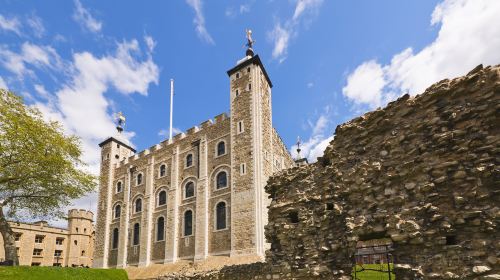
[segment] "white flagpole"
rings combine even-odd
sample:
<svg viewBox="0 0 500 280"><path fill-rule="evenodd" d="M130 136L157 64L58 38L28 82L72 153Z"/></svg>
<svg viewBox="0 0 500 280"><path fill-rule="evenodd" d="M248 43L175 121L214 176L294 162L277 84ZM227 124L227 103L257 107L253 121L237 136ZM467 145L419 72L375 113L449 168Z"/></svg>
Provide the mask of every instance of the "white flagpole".
<svg viewBox="0 0 500 280"><path fill-rule="evenodd" d="M169 138L170 142L172 140L173 132L173 104L174 86L174 81L172 78L170 81L171 90L170 95L170 123L169 134Z"/></svg>

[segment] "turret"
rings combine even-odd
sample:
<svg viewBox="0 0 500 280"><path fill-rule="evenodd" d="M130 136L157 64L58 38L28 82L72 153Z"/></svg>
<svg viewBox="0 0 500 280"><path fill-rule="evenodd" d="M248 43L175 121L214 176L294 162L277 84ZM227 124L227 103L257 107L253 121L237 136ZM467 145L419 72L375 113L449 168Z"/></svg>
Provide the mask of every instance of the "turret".
<svg viewBox="0 0 500 280"><path fill-rule="evenodd" d="M110 243L110 231L109 226L111 219L111 200L114 186L113 185L114 171L117 164L121 161L133 155L136 151L130 145L127 140L122 134L125 124L125 118L120 112L116 118L117 127L116 125L117 132L114 137L111 137L99 144L101 151L101 158L100 177L98 197L95 246L93 267L107 267L108 255Z"/></svg>

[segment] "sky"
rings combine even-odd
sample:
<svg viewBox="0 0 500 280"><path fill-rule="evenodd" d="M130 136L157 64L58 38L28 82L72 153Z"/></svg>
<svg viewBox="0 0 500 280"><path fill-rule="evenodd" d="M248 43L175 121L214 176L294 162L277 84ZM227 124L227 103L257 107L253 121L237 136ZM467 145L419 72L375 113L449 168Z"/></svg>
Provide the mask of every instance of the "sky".
<svg viewBox="0 0 500 280"><path fill-rule="evenodd" d="M121 111L127 118L125 135L139 152L168 138L170 78L175 80L174 114L174 133L184 131L229 109L229 81L226 73L245 53L245 29L252 29L255 41L254 50L261 58L272 81L273 124L294 156L298 135L302 140L302 155L314 162L332 139L336 126L369 111L382 107L403 94L418 95L433 83L443 79L464 75L478 64L491 65L500 63L500 0L410 0L406 1L390 0L373 1L367 0L334 1L314 0L237 0L116 1L79 0L71 1L0 0L0 86L23 96L26 103L39 109L47 119L60 121L66 133L81 137L85 160L91 173L98 174L100 157L99 143L115 133L114 115ZM95 209L97 194L93 193L73 203L73 207Z"/></svg>

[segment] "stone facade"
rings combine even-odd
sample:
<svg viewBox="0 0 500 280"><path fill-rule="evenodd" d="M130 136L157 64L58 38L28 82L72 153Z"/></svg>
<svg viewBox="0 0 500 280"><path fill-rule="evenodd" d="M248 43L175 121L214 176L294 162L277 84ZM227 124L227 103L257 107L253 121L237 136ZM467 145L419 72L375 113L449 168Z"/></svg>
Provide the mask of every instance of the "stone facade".
<svg viewBox="0 0 500 280"><path fill-rule="evenodd" d="M19 265L56 266L83 266L88 267L92 266L95 231L93 223L93 213L85 210L71 209L68 214L68 228L64 229L50 226L44 221L33 223L28 223L8 222L16 235L16 244L18 251ZM3 260L5 255L3 244L3 239L0 234L0 259Z"/></svg>
<svg viewBox="0 0 500 280"><path fill-rule="evenodd" d="M266 237L272 246L267 252L265 263L228 267L218 271L187 276L166 276L161 279L350 279L357 243L388 238L392 244L396 279L500 279L500 236L499 225L500 215L499 178L500 138L500 66L486 67L479 66L465 76L452 80L444 80L431 86L422 94L412 98L406 95L384 108L363 115L337 127L335 137L317 163L286 170L270 178L266 190L273 199L269 208L269 223L266 227Z"/></svg>
<svg viewBox="0 0 500 280"><path fill-rule="evenodd" d="M247 56L228 72L230 83L230 116L221 114L190 129L137 154L126 142L118 137L112 137L100 144L102 156L97 225L97 235L94 267L107 267L147 266L153 263L172 263L182 259L199 261L213 255L240 256L260 256L263 260L267 247L264 236L264 227L267 222L267 210L270 200L264 190L268 177L278 171L293 166L293 162L285 146L272 126L271 91L272 84L258 56ZM218 213L224 213L225 220L217 222ZM138 200L142 202L137 212Z"/></svg>

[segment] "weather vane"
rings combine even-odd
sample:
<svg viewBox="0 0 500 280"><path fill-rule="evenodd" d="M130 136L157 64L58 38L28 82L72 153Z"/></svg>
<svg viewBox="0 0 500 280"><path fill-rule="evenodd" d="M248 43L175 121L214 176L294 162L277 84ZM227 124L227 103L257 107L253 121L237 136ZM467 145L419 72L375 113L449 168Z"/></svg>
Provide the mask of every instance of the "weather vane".
<svg viewBox="0 0 500 280"><path fill-rule="evenodd" d="M126 119L122 112L117 112L119 113L115 114L116 122L116 127L119 133L121 133L123 131L125 124Z"/></svg>
<svg viewBox="0 0 500 280"><path fill-rule="evenodd" d="M244 45L248 47L248 48L246 52L247 57L248 56L252 56L254 55L253 50L253 46L256 41L252 39L252 30L250 29L246 29L246 33L247 43Z"/></svg>
<svg viewBox="0 0 500 280"><path fill-rule="evenodd" d="M300 145L301 143L300 136L298 136L297 139L297 150L296 148L297 154L297 159L301 159L300 153L301 151Z"/></svg>

